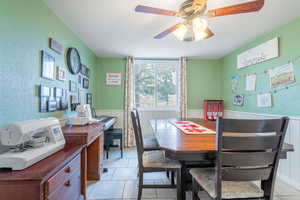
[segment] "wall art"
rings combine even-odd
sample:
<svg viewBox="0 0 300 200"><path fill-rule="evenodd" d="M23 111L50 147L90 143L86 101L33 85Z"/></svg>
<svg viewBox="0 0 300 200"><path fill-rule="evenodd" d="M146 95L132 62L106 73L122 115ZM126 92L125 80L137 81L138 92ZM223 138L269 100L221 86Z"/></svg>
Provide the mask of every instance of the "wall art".
<svg viewBox="0 0 300 200"><path fill-rule="evenodd" d="M233 105L242 106L244 105L244 95L240 94L235 94L233 98Z"/></svg>
<svg viewBox="0 0 300 200"><path fill-rule="evenodd" d="M115 86L121 85L122 77L121 78L121 73L111 72L107 72L106 75L106 85Z"/></svg>
<svg viewBox="0 0 300 200"><path fill-rule="evenodd" d="M52 38L50 38L49 41L49 48L56 52L56 53L61 54L62 54L63 50L63 46L58 42Z"/></svg>
<svg viewBox="0 0 300 200"><path fill-rule="evenodd" d="M42 77L44 78L53 80L55 75L55 58L46 52L44 51L42 51L42 59L41 57L42 63L41 61L42 65Z"/></svg>
<svg viewBox="0 0 300 200"><path fill-rule="evenodd" d="M278 67L274 68L269 70L270 86L273 88L283 84L292 83L296 81L295 78L294 72L293 63L291 63Z"/></svg>
<svg viewBox="0 0 300 200"><path fill-rule="evenodd" d="M57 75L57 80L64 81L66 80L66 70L65 69L61 67L57 67L57 71L56 69Z"/></svg>

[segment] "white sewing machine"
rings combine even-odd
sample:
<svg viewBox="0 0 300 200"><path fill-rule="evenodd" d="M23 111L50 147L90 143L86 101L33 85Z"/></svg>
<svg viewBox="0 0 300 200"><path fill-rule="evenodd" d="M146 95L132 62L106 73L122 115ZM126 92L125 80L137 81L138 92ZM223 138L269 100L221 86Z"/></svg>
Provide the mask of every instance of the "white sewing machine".
<svg viewBox="0 0 300 200"><path fill-rule="evenodd" d="M81 104L83 105L79 105L76 107L77 117L71 118L71 121L72 125L84 125L91 124L99 122L99 120L93 118L92 115L91 109L89 104Z"/></svg>
<svg viewBox="0 0 300 200"><path fill-rule="evenodd" d="M65 139L63 134L61 128L59 121L55 118L46 118L44 119L40 119L21 122L11 124L5 127L0 129L0 169L2 168L16 170L22 170L47 157L65 147Z"/></svg>

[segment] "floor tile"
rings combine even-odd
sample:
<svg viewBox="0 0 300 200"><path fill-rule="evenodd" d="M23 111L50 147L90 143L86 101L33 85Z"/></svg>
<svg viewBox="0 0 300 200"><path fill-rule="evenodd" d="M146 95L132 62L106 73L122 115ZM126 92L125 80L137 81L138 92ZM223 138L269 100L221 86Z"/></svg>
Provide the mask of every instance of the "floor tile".
<svg viewBox="0 0 300 200"><path fill-rule="evenodd" d="M122 198L125 182L121 182L105 181L101 181L97 183L96 184L89 195L88 196L89 200L97 199L107 199Z"/></svg>
<svg viewBox="0 0 300 200"><path fill-rule="evenodd" d="M116 168L114 174L112 178L112 180L137 180L138 169L136 168Z"/></svg>

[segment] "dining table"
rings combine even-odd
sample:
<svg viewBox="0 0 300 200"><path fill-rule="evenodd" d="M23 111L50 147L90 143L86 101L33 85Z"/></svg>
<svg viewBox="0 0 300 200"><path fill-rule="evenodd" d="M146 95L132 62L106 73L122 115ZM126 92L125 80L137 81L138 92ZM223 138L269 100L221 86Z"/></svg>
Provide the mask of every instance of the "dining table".
<svg viewBox="0 0 300 200"><path fill-rule="evenodd" d="M189 175L188 170L191 166L204 167L208 166L213 167L216 154L216 134L212 133L208 134L187 134L185 133L174 125L174 122L181 120L179 119L174 118L170 119L154 119L149 121L153 130L156 138L158 142L160 149L165 151L165 156L170 159L176 160L180 162L182 166L181 172L182 176L181 180L182 194L182 199L185 199L185 191L189 190L188 185ZM216 122L200 119L191 118L184 120L198 124L215 132L216 128ZM287 144L285 143L281 152L280 153L280 159L287 159L287 153L294 151L293 145Z"/></svg>

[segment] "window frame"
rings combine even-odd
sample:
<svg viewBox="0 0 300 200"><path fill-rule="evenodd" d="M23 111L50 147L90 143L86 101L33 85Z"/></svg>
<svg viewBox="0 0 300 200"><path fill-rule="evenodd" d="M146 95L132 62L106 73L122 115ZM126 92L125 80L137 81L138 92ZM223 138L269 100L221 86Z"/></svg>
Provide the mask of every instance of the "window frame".
<svg viewBox="0 0 300 200"><path fill-rule="evenodd" d="M179 111L180 109L180 94L181 90L180 77L181 72L180 67L180 61L179 59L165 60L157 60L139 59L135 59L133 65L134 66L133 71L133 104L135 108L137 108L142 111ZM168 64L166 63L171 63L177 65L176 68L176 84L177 82L176 94L177 98L176 99L176 106L156 106L158 105L157 78L157 68L155 68L155 75L154 79L155 83L154 94L154 107L137 107L135 99L136 95L135 82L136 64Z"/></svg>

